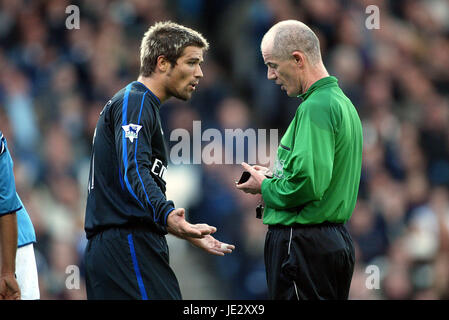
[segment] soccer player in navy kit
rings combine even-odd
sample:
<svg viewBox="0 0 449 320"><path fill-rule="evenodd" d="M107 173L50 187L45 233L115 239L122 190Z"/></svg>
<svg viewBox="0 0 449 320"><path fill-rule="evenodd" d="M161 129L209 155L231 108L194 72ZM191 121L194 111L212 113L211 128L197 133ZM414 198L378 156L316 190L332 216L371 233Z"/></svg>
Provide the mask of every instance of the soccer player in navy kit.
<svg viewBox="0 0 449 320"><path fill-rule="evenodd" d="M220 242L211 236L217 229L206 224L191 224L185 220L185 210L181 208L176 209L173 202L165 198L166 185L165 178L168 161L168 155L160 122L159 110L163 102L172 97L184 100L189 99L203 74L200 65L203 60L203 52L208 49L208 43L201 34L189 28L170 22L161 22L154 25L145 33L141 46L141 65L139 79L131 83L114 95L101 112L94 135L85 223L85 229L88 240L85 255L87 299L182 299L178 281L169 264L169 254L165 236L168 232L212 254L221 255L232 252L234 246Z"/></svg>

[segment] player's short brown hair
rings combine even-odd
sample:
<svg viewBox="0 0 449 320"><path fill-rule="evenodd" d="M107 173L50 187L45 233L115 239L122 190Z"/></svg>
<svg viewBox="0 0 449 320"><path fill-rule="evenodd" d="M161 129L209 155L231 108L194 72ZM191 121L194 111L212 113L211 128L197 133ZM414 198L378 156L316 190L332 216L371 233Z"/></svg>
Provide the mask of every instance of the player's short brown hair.
<svg viewBox="0 0 449 320"><path fill-rule="evenodd" d="M190 28L168 21L163 22L159 22L150 27L142 39L140 50L140 60L141 64L140 69L140 75L147 77L151 75L154 72L158 57L163 56L173 65L175 65L178 58L183 54L183 50L188 46L195 46L207 50L209 47L207 40L198 32Z"/></svg>

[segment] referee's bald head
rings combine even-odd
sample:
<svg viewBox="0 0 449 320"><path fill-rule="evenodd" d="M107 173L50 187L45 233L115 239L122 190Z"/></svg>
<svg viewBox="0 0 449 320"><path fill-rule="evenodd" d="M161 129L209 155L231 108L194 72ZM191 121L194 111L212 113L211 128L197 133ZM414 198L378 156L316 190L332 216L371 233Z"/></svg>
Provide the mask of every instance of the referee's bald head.
<svg viewBox="0 0 449 320"><path fill-rule="evenodd" d="M261 48L270 48L271 54L275 57L281 59L288 59L294 51L302 51L311 65L315 65L321 62L321 57L319 40L315 33L305 24L296 20L286 20L278 23L271 27L269 30L264 36L261 43Z"/></svg>

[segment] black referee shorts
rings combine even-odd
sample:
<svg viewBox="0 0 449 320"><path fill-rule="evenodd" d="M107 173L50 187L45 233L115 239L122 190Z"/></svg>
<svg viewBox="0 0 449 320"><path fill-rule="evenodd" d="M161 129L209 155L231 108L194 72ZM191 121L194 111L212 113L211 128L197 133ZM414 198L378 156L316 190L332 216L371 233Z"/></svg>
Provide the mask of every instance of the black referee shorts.
<svg viewBox="0 0 449 320"><path fill-rule="evenodd" d="M108 228L89 239L85 252L86 280L87 299L126 300L130 299L141 300L155 299L160 300L178 300L182 299L178 281L173 271L169 265L169 252L165 236L160 235L143 228Z"/></svg>
<svg viewBox="0 0 449 320"><path fill-rule="evenodd" d="M316 225L307 225L283 226L277 225L269 226L265 242L265 262L269 299L282 300L316 300L320 299L339 300L347 299L354 269L355 255L352 239L345 227L341 224L324 223Z"/></svg>

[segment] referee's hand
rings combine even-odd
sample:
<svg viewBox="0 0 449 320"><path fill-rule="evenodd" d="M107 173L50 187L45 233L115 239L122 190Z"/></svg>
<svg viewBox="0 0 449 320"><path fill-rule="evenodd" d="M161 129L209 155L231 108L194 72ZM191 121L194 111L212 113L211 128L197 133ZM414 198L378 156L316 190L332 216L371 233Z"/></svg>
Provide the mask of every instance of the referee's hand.
<svg viewBox="0 0 449 320"><path fill-rule="evenodd" d="M247 182L240 184L236 183L236 188L246 193L255 194L261 193L261 187L263 180L267 179L266 174L270 173L268 168L263 167L259 166L251 166L243 161L242 164L243 168L251 174L251 176Z"/></svg>
<svg viewBox="0 0 449 320"><path fill-rule="evenodd" d="M174 209L168 216L167 219L167 231L172 234L178 237L183 239L192 238L202 238L207 235L209 235L216 232L217 229L215 227L204 224L191 224L185 220L185 208Z"/></svg>

